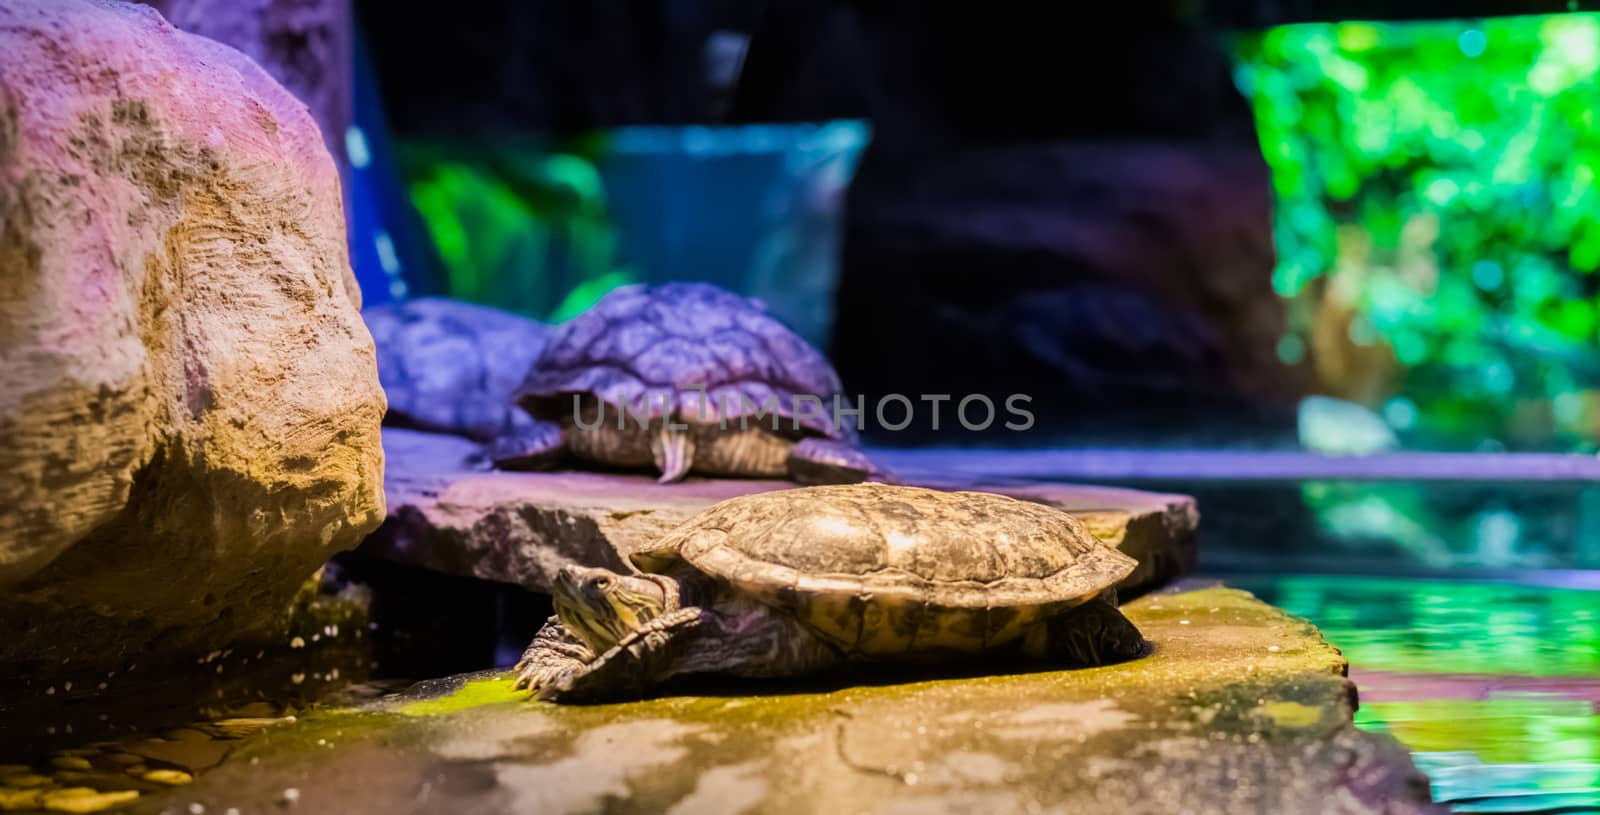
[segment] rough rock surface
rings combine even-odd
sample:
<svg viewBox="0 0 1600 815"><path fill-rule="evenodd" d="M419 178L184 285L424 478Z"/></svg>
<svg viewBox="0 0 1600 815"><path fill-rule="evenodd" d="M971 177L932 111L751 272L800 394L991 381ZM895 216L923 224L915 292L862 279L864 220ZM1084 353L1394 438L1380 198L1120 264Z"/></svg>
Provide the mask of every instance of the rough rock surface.
<svg viewBox="0 0 1600 815"><path fill-rule="evenodd" d="M336 170L305 107L239 52L173 28L146 6L82 0L12 0L0 5L0 588L0 664L114 665L128 656L208 648L267 625L329 553L353 546L383 518L382 457L378 428L385 405L347 256Z"/></svg>
<svg viewBox="0 0 1600 815"><path fill-rule="evenodd" d="M822 813L1442 813L1404 749L1387 736L1365 733L1353 727L1354 688L1344 676L1346 663L1313 627L1236 590L1208 589L1142 598L1125 611L1155 644L1154 654L1128 663L1090 670L928 679L922 676L782 685L753 682L681 685L677 695L624 705L573 707L529 701L502 677L444 679L374 705L318 712L249 735L223 764L182 789L141 799L136 811L271 811L295 802L300 811L363 813L809 812Z"/></svg>
<svg viewBox="0 0 1600 815"><path fill-rule="evenodd" d="M734 479L696 479L665 486L646 476L589 472L486 472L478 445L456 437L390 428L383 433L388 467L385 485L390 515L382 528L362 545L362 553L449 573L518 584L544 592L558 567L573 562L619 568L629 554L716 502L742 494L795 487L790 482ZM1192 498L1114 488L1051 484L988 487L970 484L935 484L940 487L989 489L1049 504L1077 514L1097 535L1139 561L1141 566L1119 587L1130 597L1184 574L1194 562L1194 537L1199 518Z"/></svg>
<svg viewBox="0 0 1600 815"><path fill-rule="evenodd" d="M550 329L538 321L484 306L441 298L421 298L373 306L362 312L376 344L380 380L389 402L385 423L465 436L486 442L511 429L532 424L531 417L514 405L512 396L545 346Z"/></svg>
<svg viewBox="0 0 1600 815"><path fill-rule="evenodd" d="M145 0L178 28L234 47L256 62L307 106L326 135L326 144L337 161L343 154L343 139L352 116L352 48L350 4L336 0Z"/></svg>

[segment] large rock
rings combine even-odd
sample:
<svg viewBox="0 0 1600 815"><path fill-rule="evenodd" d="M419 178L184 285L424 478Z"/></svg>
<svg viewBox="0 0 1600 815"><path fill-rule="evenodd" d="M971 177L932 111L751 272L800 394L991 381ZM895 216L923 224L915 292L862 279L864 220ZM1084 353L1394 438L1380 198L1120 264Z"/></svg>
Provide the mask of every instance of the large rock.
<svg viewBox="0 0 1600 815"><path fill-rule="evenodd" d="M179 791L146 793L140 811L274 811L290 789L300 811L352 813L765 813L1196 813L1442 813L1403 747L1387 736L1362 732L1352 724L1355 696L1340 655L1311 626L1235 590L1208 589L1143 598L1124 609L1156 647L1143 659L1099 669L931 678L925 672L857 684L835 679L805 683L685 682L664 698L630 704L578 707L530 702L503 677L445 680L369 707L317 711L249 735L224 762ZM95 754L95 766L120 766ZM135 786L118 779L105 790Z"/></svg>
<svg viewBox="0 0 1600 815"><path fill-rule="evenodd" d="M391 515L382 528L362 545L362 553L452 574L482 578L547 591L556 569L567 563L621 567L626 556L716 502L739 495L795 487L790 482L735 479L694 479L664 486L648 476L592 472L551 473L487 471L479 446L458 437L388 428L383 435L387 458L386 492ZM1100 538L1140 561L1140 566L1119 588L1131 597L1187 572L1195 560L1194 537L1199 518L1194 501L1186 496L1103 487L1050 484L984 486L949 482L929 486L988 489L1056 506L1080 516Z"/></svg>
<svg viewBox="0 0 1600 815"><path fill-rule="evenodd" d="M325 141L336 161L343 153L344 140L353 112L351 67L353 63L351 4L342 0L145 0L177 27L238 49L268 72L309 108L325 135Z"/></svg>
<svg viewBox="0 0 1600 815"><path fill-rule="evenodd" d="M382 457L378 429L385 405L347 256L336 169L306 108L239 52L175 29L148 7L83 0L9 0L0 9L0 440L0 665L41 661L78 668L209 647L267 627L307 576L331 553L354 545L383 518Z"/></svg>

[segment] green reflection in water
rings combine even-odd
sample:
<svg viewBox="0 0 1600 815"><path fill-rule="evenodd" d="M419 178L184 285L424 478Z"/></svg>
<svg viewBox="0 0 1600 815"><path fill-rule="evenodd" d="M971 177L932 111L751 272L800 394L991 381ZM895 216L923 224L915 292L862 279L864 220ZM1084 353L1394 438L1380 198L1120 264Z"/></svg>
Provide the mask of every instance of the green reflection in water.
<svg viewBox="0 0 1600 815"><path fill-rule="evenodd" d="M1427 673L1600 677L1600 592L1543 588L1501 583L1356 577L1287 576L1254 580L1229 581L1316 623L1356 666L1368 670Z"/></svg>
<svg viewBox="0 0 1600 815"><path fill-rule="evenodd" d="M1448 699L1363 703L1356 722L1365 729L1389 732L1415 750L1430 752L1455 751L1470 743L1474 754L1483 762L1507 764L1530 763L1587 762L1600 766L1600 720L1591 701L1565 698L1555 694L1507 693L1480 700Z"/></svg>
<svg viewBox="0 0 1600 815"><path fill-rule="evenodd" d="M1366 730L1389 733L1411 748L1419 768L1431 777L1434 799L1451 803L1457 812L1528 812L1600 805L1600 721L1592 702L1549 694L1507 693L1480 700L1430 700L1365 703L1357 715L1357 725Z"/></svg>
<svg viewBox="0 0 1600 815"><path fill-rule="evenodd" d="M1365 730L1390 733L1413 750L1416 763L1432 780L1434 798L1465 814L1600 810L1600 684L1576 679L1600 680L1600 592L1554 589L1501 583L1318 576L1282 576L1228 581L1315 623L1347 656L1359 682L1363 671L1383 689L1377 699L1364 697L1355 722ZM1540 686L1537 691L1503 689L1518 683Z"/></svg>

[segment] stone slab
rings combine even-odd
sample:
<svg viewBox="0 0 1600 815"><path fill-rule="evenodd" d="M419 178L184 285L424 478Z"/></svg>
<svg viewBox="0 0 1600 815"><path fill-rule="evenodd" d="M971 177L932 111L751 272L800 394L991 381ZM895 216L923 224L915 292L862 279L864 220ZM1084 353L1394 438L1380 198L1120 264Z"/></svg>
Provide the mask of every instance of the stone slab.
<svg viewBox="0 0 1600 815"><path fill-rule="evenodd" d="M503 673L438 680L363 707L322 709L248 736L219 768L200 774L194 785L141 798L134 811L272 812L292 798L294 811L353 813L757 813L1244 813L1441 813L1405 750L1388 736L1362 732L1351 724L1356 698L1342 656L1311 626L1236 590L1214 588L1144 597L1124 609L1156 647L1147 658L1099 669L842 684L700 683L667 697L620 705L573 707L529 701Z"/></svg>
<svg viewBox="0 0 1600 815"><path fill-rule="evenodd" d="M448 573L516 584L543 591L560 565L574 563L620 568L627 555L716 502L741 495L795 487L786 481L694 478L664 486L648 476L576 471L548 473L490 471L477 444L464 438L385 427L387 521L360 548L365 554ZM940 482L927 485L945 488L986 489L1056 506L1082 518L1099 537L1139 561L1140 566L1119 588L1128 596L1138 595L1186 573L1194 561L1198 513L1192 497L1115 488L1059 484L998 485Z"/></svg>

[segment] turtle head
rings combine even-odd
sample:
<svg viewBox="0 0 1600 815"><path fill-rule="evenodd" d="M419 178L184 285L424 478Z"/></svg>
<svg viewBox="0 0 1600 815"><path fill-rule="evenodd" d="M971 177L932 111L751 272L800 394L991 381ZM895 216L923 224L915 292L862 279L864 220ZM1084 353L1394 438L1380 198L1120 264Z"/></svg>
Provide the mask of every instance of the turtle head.
<svg viewBox="0 0 1600 815"><path fill-rule="evenodd" d="M557 615L564 627L598 654L607 651L630 632L674 608L663 579L625 575L605 569L569 565L561 568L553 580L552 592Z"/></svg>

